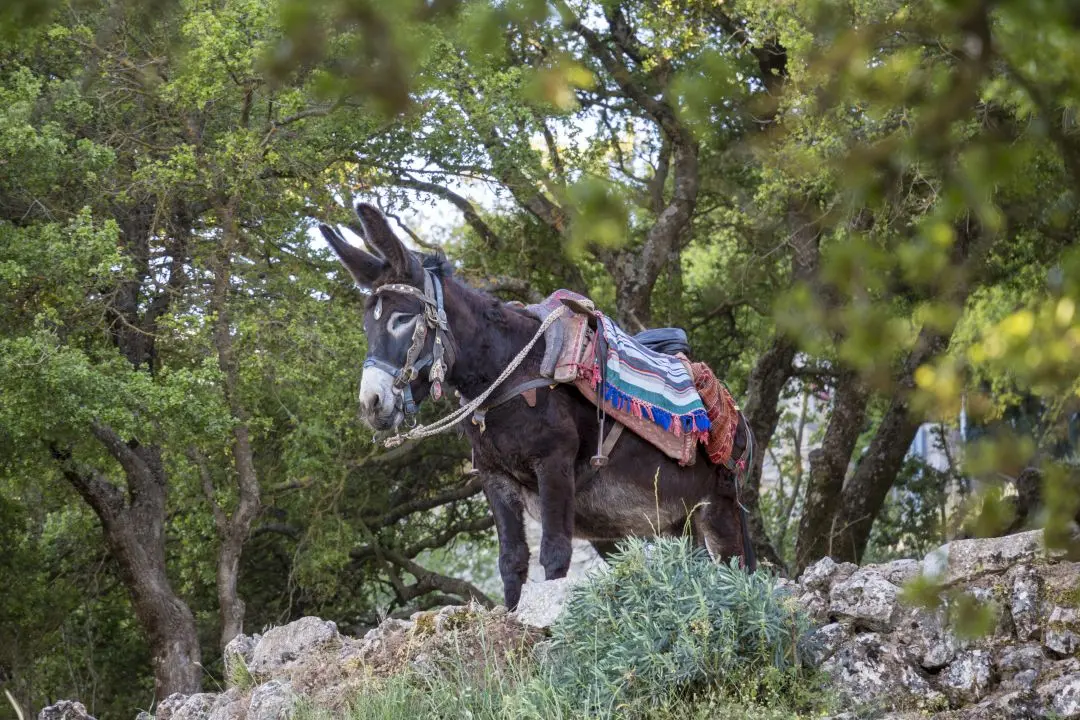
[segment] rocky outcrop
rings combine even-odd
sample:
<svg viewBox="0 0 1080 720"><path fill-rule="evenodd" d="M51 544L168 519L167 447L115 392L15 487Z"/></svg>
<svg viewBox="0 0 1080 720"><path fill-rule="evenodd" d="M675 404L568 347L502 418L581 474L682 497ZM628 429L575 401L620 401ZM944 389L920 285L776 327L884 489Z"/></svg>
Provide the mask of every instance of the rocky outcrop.
<svg viewBox="0 0 1080 720"><path fill-rule="evenodd" d="M38 720L96 720L87 711L85 707L82 703L75 701L63 700L41 710L38 716Z"/></svg>
<svg viewBox="0 0 1080 720"><path fill-rule="evenodd" d="M992 718L1045 718L1080 720L1080 564L1046 551L1039 531L992 539L954 541L920 559L861 566L824 559L808 567L799 580L780 582L815 622L815 629L802 645L806 662L822 669L847 712L837 718L935 718L939 720L988 720ZM359 639L341 635L335 623L308 617L258 635L234 638L225 651L226 692L169 697L155 709L156 720L281 720L291 717L300 699L335 712L369 682L410 670L432 673L448 667L476 669L478 679L495 664L529 651L539 657L547 645L539 640L563 610L575 578L526 584L518 613L467 606L417 613L407 620L388 619ZM80 703L64 702L43 710L39 720L91 720Z"/></svg>
<svg viewBox="0 0 1080 720"><path fill-rule="evenodd" d="M366 683L411 669L432 673L447 665L473 667L482 673L486 662L504 662L507 657L529 651L543 633L521 622L504 608L489 611L477 605L453 606L415 614L408 620L388 619L359 639L341 635L335 623L308 616L284 626L272 628L262 635L236 637L226 648L225 659L227 690L221 693L202 693L188 696L174 694L155 707L154 720L289 720L301 700L332 711L342 709ZM42 720L68 720L65 716L56 715ZM138 720L151 720L148 714ZM76 715L69 720L83 720Z"/></svg>
<svg viewBox="0 0 1080 720"><path fill-rule="evenodd" d="M1080 583L1080 563L1069 562L1046 551L1039 531L998 538L954 541L931 553L921 563L907 560L858 568L824 559L813 565L790 588L819 626L807 642L807 657L826 671L846 705L856 707L859 717L928 717L970 720L997 718L1080 718ZM937 590L927 595L938 598L938 607L924 607L904 599L903 583L915 579Z"/></svg>

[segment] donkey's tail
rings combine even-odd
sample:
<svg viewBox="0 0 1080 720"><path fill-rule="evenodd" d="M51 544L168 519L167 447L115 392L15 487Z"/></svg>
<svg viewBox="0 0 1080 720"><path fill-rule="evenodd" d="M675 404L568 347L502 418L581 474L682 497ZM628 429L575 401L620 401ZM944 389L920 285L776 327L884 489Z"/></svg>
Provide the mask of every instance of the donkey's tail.
<svg viewBox="0 0 1080 720"><path fill-rule="evenodd" d="M749 572L753 572L757 570L756 554L754 550L752 539L749 530L749 515L744 506L740 502L739 507L740 518L742 529L742 538L744 554L743 561L745 569Z"/></svg>

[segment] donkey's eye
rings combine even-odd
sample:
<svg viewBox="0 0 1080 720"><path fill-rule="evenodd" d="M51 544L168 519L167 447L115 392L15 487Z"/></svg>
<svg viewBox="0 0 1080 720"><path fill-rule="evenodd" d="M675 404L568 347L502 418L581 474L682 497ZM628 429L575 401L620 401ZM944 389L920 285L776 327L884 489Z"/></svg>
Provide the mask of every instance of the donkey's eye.
<svg viewBox="0 0 1080 720"><path fill-rule="evenodd" d="M404 328L412 322L414 316L412 315L401 313L394 313L389 319L388 325L390 330L399 330Z"/></svg>

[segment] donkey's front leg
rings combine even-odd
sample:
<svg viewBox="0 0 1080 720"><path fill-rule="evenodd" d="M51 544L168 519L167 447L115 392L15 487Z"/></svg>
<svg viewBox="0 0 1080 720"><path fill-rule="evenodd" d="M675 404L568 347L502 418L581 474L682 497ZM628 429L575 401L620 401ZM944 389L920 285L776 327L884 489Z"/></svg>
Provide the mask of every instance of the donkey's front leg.
<svg viewBox="0 0 1080 720"><path fill-rule="evenodd" d="M504 602L510 610L516 609L528 571L529 553L523 518L523 503L518 485L509 477L495 473L486 473L483 488L493 514L499 542L499 568L504 590Z"/></svg>
<svg viewBox="0 0 1080 720"><path fill-rule="evenodd" d="M572 551L572 540L574 529L575 483L572 463L561 458L550 457L536 463L534 468L538 480L542 531L539 560L545 571L545 579L551 580L565 577L570 566Z"/></svg>

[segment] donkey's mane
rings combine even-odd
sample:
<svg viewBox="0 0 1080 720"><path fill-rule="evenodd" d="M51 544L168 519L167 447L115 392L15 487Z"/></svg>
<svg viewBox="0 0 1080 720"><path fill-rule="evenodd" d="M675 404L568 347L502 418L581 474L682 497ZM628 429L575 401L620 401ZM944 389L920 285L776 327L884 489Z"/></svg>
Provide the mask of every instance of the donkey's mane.
<svg viewBox="0 0 1080 720"><path fill-rule="evenodd" d="M440 251L423 254L418 254L422 267L426 270L430 271L442 280L450 279L454 275L452 263L448 259L444 253Z"/></svg>

